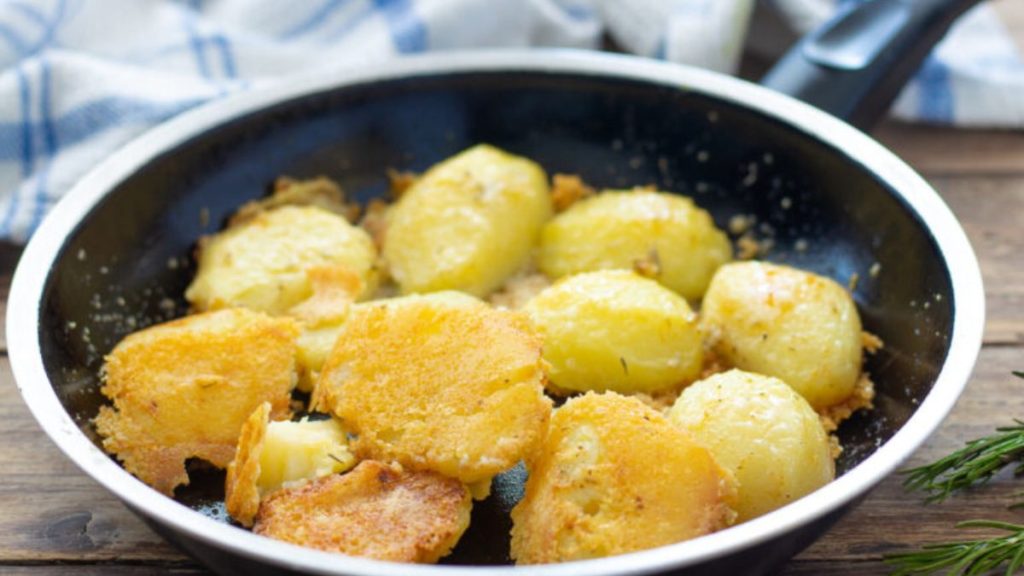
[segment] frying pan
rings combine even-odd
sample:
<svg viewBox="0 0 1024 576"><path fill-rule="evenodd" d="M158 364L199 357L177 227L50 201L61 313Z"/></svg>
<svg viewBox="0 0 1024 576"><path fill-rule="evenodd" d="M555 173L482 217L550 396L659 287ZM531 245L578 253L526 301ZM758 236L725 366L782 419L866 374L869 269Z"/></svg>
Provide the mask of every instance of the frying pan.
<svg viewBox="0 0 1024 576"><path fill-rule="evenodd" d="M408 566L322 553L259 537L228 523L220 503L223 473L192 465L193 483L171 501L136 480L100 449L89 421L102 403L97 375L105 352L132 330L186 313L182 293L194 272L193 250L198 236L216 231L237 206L264 193L275 177L327 174L364 202L385 192L385 169L419 170L475 143L488 142L538 161L550 172L576 173L598 188L648 184L694 197L723 227L735 214L753 215L774 247L764 256L846 281L858 274L853 292L866 326L887 344L865 364L877 384L876 410L853 417L838 431L844 448L835 482L767 516L696 540L611 558L531 568L529 574L634 574L681 570L687 574L762 574L776 569L822 533L898 465L937 427L960 395L980 348L985 307L978 263L957 220L923 179L871 138L833 115L772 90L706 71L628 57L564 51L430 54L364 70L304 78L206 105L157 128L109 158L81 181L49 215L26 248L14 279L8 307L9 357L20 391L41 426L65 454L171 542L221 574L317 573L324 574L508 574L508 511L519 496L524 473L520 467L496 479L493 497L475 506L471 527L444 566ZM861 126L870 126L956 16L974 2L877 0L852 8L800 44L766 79Z"/></svg>

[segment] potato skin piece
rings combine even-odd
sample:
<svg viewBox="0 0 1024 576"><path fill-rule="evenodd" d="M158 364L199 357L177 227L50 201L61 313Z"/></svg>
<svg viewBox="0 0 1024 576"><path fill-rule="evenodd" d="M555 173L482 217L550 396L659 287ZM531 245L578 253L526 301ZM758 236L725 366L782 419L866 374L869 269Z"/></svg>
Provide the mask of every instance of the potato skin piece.
<svg viewBox="0 0 1024 576"><path fill-rule="evenodd" d="M314 395L319 408L330 409L356 437L351 446L358 458L396 461L413 470L433 470L468 483L483 481L513 466L535 447L549 418L551 402L543 393L543 373L540 340L521 313L493 309L477 299L461 293L445 292L421 296L410 296L355 305L332 352L322 370Z"/></svg>
<svg viewBox="0 0 1024 576"><path fill-rule="evenodd" d="M232 461L242 425L256 408L267 401L271 406L270 419L289 417L290 392L296 383L295 342L299 326L289 318L272 318L264 314L243 309L228 309L190 316L138 331L124 338L105 359L103 394L113 401L113 407L103 406L94 422L107 451L118 456L127 470L163 494L171 495L176 486L189 483L184 461L195 456L223 469Z"/></svg>
<svg viewBox="0 0 1024 576"><path fill-rule="evenodd" d="M200 242L197 275L186 291L186 299L199 311L232 307L243 307L283 316L315 294L315 289L329 293L336 284L337 291L350 293L350 301L369 295L377 287L376 249L365 231L348 223L343 217L316 206L284 206L261 212ZM298 309L299 315L308 316L309 310Z"/></svg>
<svg viewBox="0 0 1024 576"><path fill-rule="evenodd" d="M661 546L706 534L730 525L734 513L729 506L735 489L731 476L717 465L710 453L683 430L671 424L664 416L635 399L613 393L590 393L571 399L554 413L543 446L526 462L529 473L524 497L511 513L513 520L511 554L517 564L539 564L602 557Z"/></svg>
<svg viewBox="0 0 1024 576"><path fill-rule="evenodd" d="M695 205L690 198L664 192L610 190L580 201L550 221L542 230L538 263L540 270L552 278L601 269L625 269L644 268L653 273L652 278L693 302L700 300L715 270L731 259L732 250L727 236L716 227L709 214Z"/></svg>
<svg viewBox="0 0 1024 576"><path fill-rule="evenodd" d="M488 145L478 145L435 165L413 184L389 210L382 254L403 294L458 290L482 297L500 286L504 281L526 265L539 235L541 226L551 217L552 209L547 178L542 168L530 160L507 153Z"/></svg>
<svg viewBox="0 0 1024 576"><path fill-rule="evenodd" d="M702 304L701 323L711 348L726 365L778 378L791 386L807 400L817 412L846 401L854 391L862 366L862 341L861 322L856 307L847 291L835 281L813 273L781 265L758 262L744 262L723 266L715 276Z"/></svg>
<svg viewBox="0 0 1024 576"><path fill-rule="evenodd" d="M746 521L776 509L833 481L835 472L830 442L818 415L804 399L780 379L733 369L697 382L685 389L669 413L670 420L688 431L711 451L717 462L732 473L738 482L737 521Z"/></svg>
<svg viewBox="0 0 1024 576"><path fill-rule="evenodd" d="M298 488L283 489L273 493L262 503L254 528L255 533L303 546L326 551L398 562L432 563L449 553L469 524L472 503L468 489L458 481L432 472L409 472L396 465L388 465L374 461L363 461L347 474L327 476Z"/></svg>
<svg viewBox="0 0 1024 576"><path fill-rule="evenodd" d="M611 390L622 393L654 392L679 386L698 377L702 369L703 345L696 316L682 297L654 281L625 270L603 270L564 278L529 301L524 310L529 316L533 325L544 338L544 359L548 362L550 383L557 389L574 391Z"/></svg>

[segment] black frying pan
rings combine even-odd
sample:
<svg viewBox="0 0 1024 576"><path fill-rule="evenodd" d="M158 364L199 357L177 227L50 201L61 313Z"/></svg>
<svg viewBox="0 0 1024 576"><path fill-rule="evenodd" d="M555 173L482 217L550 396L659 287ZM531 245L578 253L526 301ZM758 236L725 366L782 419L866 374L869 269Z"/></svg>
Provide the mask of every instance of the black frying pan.
<svg viewBox="0 0 1024 576"><path fill-rule="evenodd" d="M223 474L194 466L191 486L180 490L177 504L136 481L99 450L89 421L103 402L96 377L104 355L129 331L186 313L183 291L195 270L191 256L197 237L217 230L238 205L264 194L275 177L329 175L364 202L385 192L387 168L418 171L475 143L487 142L538 161L550 172L576 173L599 188L650 184L693 197L723 227L734 214L754 215L775 246L765 257L822 273L845 283L855 274L861 277L854 291L866 328L885 340L885 350L868 358L867 368L878 384L877 409L847 421L838 432L845 450L838 463L839 480L810 496L757 520L699 540L617 558L547 568L550 573L638 573L687 567L687 574L762 573L774 569L813 540L907 456L937 426L962 390L980 345L984 298L977 263L959 225L927 184L875 142L834 118L777 94L719 75L634 58L562 52L431 55L375 70L296 80L293 84L216 103L175 120L134 143L84 179L46 221L25 252L12 286L8 328L11 362L20 388L40 423L66 453L164 536L224 575L291 570L333 573L406 574L430 569L332 556L262 539L228 525L221 506ZM766 85L782 87L861 126L870 126L955 17L974 2L874 0L806 39L766 77ZM498 477L493 497L475 506L471 527L446 564L507 564L508 511L521 490L522 469Z"/></svg>

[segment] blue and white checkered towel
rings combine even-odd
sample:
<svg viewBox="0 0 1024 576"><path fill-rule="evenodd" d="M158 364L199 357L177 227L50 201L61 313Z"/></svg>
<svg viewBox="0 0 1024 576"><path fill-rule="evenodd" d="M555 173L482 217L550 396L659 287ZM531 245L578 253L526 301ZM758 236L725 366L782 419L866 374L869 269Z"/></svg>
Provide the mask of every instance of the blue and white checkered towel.
<svg viewBox="0 0 1024 576"><path fill-rule="evenodd" d="M727 71L733 70L749 34L752 49L762 21L751 22L754 0L296 0L259 2L243 0L1 0L0 11L0 239L22 242L32 233L51 205L86 171L142 131L189 108L220 96L321 66L356 65L422 51L507 46L552 46L598 48L605 33L630 52ZM894 107L899 117L960 125L1024 126L1024 62L993 11L983 6L966 17L933 55ZM765 0L797 34L823 22L842 0Z"/></svg>

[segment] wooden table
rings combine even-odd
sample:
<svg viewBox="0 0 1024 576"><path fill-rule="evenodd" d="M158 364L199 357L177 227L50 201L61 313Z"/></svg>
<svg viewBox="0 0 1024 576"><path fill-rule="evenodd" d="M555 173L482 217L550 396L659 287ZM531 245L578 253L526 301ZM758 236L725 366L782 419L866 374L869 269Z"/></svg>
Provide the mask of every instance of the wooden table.
<svg viewBox="0 0 1024 576"><path fill-rule="evenodd" d="M1024 381L1011 377L1011 369L1024 369L1024 132L966 131L887 124L876 135L914 166L936 187L963 223L980 259L986 285L988 317L983 350L968 389L945 424L914 457L911 463L922 463L957 447L966 439L990 432L994 426L1024 415ZM15 575L72 574L130 576L155 573L206 574L204 570L156 536L117 501L63 457L36 425L14 386L6 356L6 342L0 334L0 573ZM953 528L955 521L979 517L1024 521L1024 513L1004 509L1014 491L1024 489L1024 480L1017 482L1004 473L983 490L959 496L940 505L925 506L915 497L904 494L898 477L885 480L860 507L786 568L785 576L828 574L832 576L887 574L879 559L884 553L965 536ZM17 248L0 246L0 301L4 300L18 253Z"/></svg>

